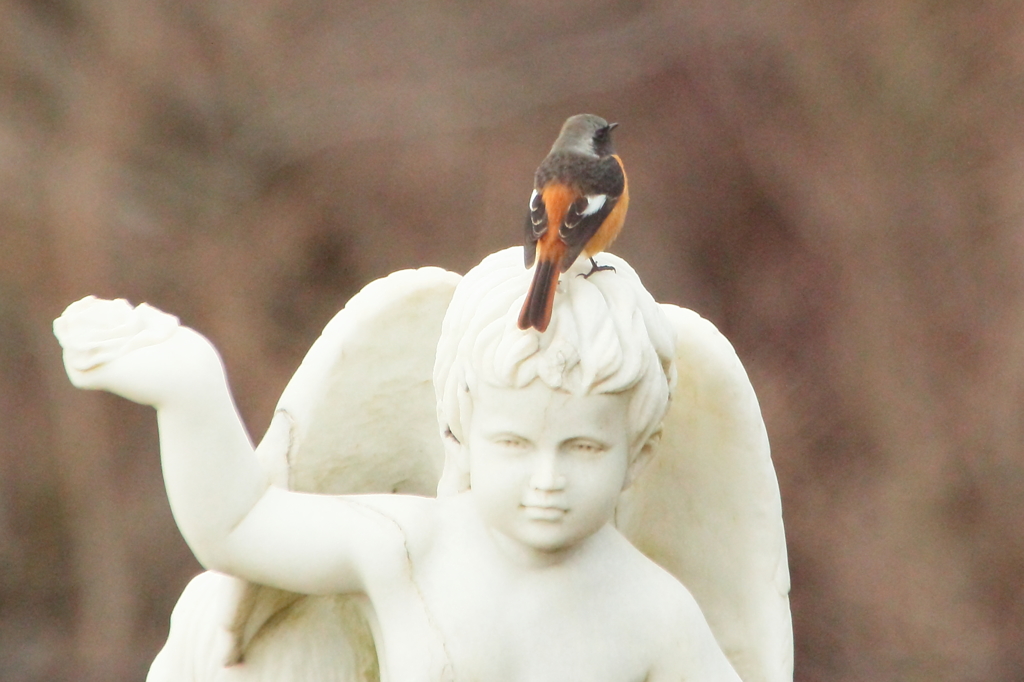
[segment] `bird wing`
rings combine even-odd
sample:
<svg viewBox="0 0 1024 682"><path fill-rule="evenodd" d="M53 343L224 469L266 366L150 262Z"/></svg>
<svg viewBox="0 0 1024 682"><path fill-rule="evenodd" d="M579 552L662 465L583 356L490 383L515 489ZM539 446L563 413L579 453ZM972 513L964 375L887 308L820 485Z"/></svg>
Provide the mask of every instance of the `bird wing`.
<svg viewBox="0 0 1024 682"><path fill-rule="evenodd" d="M566 209L559 226L559 236L567 247L560 264L561 271L566 271L575 261L601 227L617 205L625 189L625 177L620 161L614 156L609 156L596 161L578 165L576 173L580 191Z"/></svg>
<svg viewBox="0 0 1024 682"><path fill-rule="evenodd" d="M567 209L559 233L567 248L559 267L564 272L574 263L584 249L600 228L619 201L619 197L606 194L589 194L578 197Z"/></svg>
<svg viewBox="0 0 1024 682"><path fill-rule="evenodd" d="M331 494L398 492L434 496L444 459L431 376L442 320L460 276L434 267L401 271L367 285L327 325L284 390L271 423L256 452L275 485L298 491ZM174 609L168 641L151 668L148 682L168 682L186 679L204 682L318 679L327 682L372 682L380 679L373 640L362 610L361 597L342 595L312 596L291 593L208 571L191 581Z"/></svg>
<svg viewBox="0 0 1024 682"><path fill-rule="evenodd" d="M524 267L531 268L536 258L536 248L537 242L547 229L548 221L546 207L539 191L535 189L532 193L529 204L529 208L524 225Z"/></svg>
<svg viewBox="0 0 1024 682"><path fill-rule="evenodd" d="M656 454L632 486L625 491L616 514L616 525L638 548L677 577L697 599L717 639L744 682L791 682L793 673L793 645L789 599L789 572L779 490L759 405L750 382L731 345L712 324L691 311L665 304L661 305L677 335L676 356L678 379Z"/></svg>

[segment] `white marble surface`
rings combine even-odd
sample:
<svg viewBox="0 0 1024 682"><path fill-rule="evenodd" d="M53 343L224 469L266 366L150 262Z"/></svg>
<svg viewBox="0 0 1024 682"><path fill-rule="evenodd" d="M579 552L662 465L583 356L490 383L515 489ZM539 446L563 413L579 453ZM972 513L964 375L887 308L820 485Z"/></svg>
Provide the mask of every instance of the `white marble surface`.
<svg viewBox="0 0 1024 682"><path fill-rule="evenodd" d="M151 669L150 680L399 680L736 680L792 680L792 636L788 604L788 574L778 489L756 398L736 355L714 327L690 311L655 304L627 263L605 253L599 259L616 267L585 280L572 268L559 285L551 327L543 334L517 330L516 317L530 279L519 248L493 254L464 278L433 268L398 273L369 285L329 324L285 391L268 433L255 451L237 415L217 351L204 337L154 308L89 298L74 304L54 324L69 376L76 387L106 390L157 408L164 479L175 520L199 561L211 571L192 581L175 610L169 642Z"/></svg>

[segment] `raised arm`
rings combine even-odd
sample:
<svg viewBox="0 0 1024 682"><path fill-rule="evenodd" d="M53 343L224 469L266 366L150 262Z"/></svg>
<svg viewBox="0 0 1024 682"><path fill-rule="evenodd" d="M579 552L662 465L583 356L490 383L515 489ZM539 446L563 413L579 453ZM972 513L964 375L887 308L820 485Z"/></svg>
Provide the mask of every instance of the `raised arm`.
<svg viewBox="0 0 1024 682"><path fill-rule="evenodd" d="M321 593L362 590L363 561L372 561L374 546L386 547L397 529L387 518L356 500L294 493L272 487L259 464L231 396L221 360L213 345L197 332L179 325L174 317L144 305L133 308L123 301L103 301L90 297L71 305L53 326L63 349L68 378L79 388L105 390L157 409L164 480L175 521L198 560L206 567L296 592Z"/></svg>

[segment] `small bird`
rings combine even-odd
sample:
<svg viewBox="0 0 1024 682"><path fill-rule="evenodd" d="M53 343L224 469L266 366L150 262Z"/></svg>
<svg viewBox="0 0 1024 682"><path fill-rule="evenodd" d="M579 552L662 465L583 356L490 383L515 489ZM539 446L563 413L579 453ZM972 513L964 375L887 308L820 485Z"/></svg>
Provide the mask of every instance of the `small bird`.
<svg viewBox="0 0 1024 682"><path fill-rule="evenodd" d="M567 119L550 151L535 172L534 185L525 226L524 260L527 268L536 264L535 273L518 320L519 328L525 330L532 327L541 332L545 331L550 321L555 291L560 274L566 271L581 253L591 259L592 268L584 277L612 267L598 265L592 256L608 248L621 230L629 203L627 178L620 158L613 151L611 132L618 125L591 114L578 114Z"/></svg>

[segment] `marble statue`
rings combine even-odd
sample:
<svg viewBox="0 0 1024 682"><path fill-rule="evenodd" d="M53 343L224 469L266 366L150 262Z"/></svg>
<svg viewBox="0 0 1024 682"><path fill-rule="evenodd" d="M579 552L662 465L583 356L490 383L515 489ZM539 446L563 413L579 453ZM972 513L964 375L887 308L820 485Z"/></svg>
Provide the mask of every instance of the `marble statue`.
<svg viewBox="0 0 1024 682"><path fill-rule="evenodd" d="M605 253L600 260L614 268L583 277L591 264L584 258L560 279L549 329L519 331L517 317L531 278L519 247L492 254L464 277L435 268L402 271L366 286L327 326L283 393L267 434L254 449L234 406L218 353L204 337L151 306L87 298L71 305L54 324L70 379L79 388L106 390L156 408L165 485L176 523L206 572L192 580L173 611L168 641L151 667L149 681L552 681L729 680L781 682L792 680L792 635L788 600L789 578L778 488L757 400L735 352L713 326L689 310L655 303L627 262Z"/></svg>

